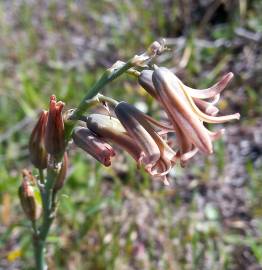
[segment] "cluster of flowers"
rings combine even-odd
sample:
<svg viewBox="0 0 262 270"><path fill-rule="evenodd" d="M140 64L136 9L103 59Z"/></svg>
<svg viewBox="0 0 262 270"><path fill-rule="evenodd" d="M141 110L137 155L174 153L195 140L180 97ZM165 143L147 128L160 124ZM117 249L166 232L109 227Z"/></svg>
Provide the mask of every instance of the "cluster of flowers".
<svg viewBox="0 0 262 270"><path fill-rule="evenodd" d="M138 78L138 82L159 104L165 112L167 120L160 122L142 112L132 105L125 102L118 102L110 98L105 99L111 103L109 115L93 114L86 116L80 115L80 120L85 121L86 127L75 127L72 136L74 143L105 166L110 166L112 157L116 154L112 145L116 145L128 152L134 159L139 167L143 167L151 176L160 178L164 183L168 184L167 175L178 161L183 168L198 151L204 154L213 154L212 142L220 137L223 133L224 129L213 132L207 129L204 123L221 123L241 117L238 113L225 116L217 116L219 110L216 106L222 92L234 76L231 72L221 78L219 82L207 89L194 89L187 86L174 74L168 68L153 66L153 69L144 69L140 72L133 69L129 71L134 73ZM41 171L47 168L55 170L56 179L50 183L54 196L62 187L64 183L68 166L68 158L66 148L64 121L64 116L62 112L64 105L62 101L57 102L56 97L52 94L48 111L42 111L30 137L29 145L30 159L34 166ZM22 184L20 190L20 196L23 207L28 209L27 214L32 219L39 217L39 211L33 211L38 200L32 201L37 185L29 171L24 171ZM145 62L151 59L165 49L161 44L154 42L144 54L132 58L132 66L143 66ZM126 63L118 62L111 68L110 72L116 68Z"/></svg>
<svg viewBox="0 0 262 270"><path fill-rule="evenodd" d="M231 120L241 118L238 113L225 116L217 116L219 110L215 105L219 100L221 91L225 88L234 75L231 73L226 74L218 83L207 89L194 89L184 85L178 77L165 67L160 67L154 66L153 70L146 69L141 72L137 72L138 76L138 82L152 97L156 99L167 115L167 120L163 123L157 121L139 110L134 106L125 102L112 102L114 115L91 114L84 119L87 127L76 127L73 134L74 143L92 156L97 160L106 166L111 166L111 158L116 154L111 144L118 145L129 153L135 160L140 168L142 164L144 168L152 177L160 177L166 185L168 184L167 175L178 160L183 168L187 163L198 151L204 154L213 154L213 149L212 142L220 137L224 131L223 129L215 132L210 131L205 127L204 122L209 123L223 123ZM171 146L170 140L167 140L167 133L175 133L176 146L174 150Z"/></svg>
<svg viewBox="0 0 262 270"><path fill-rule="evenodd" d="M59 162L59 166L52 168L58 172L57 177L54 182L52 188L54 195L63 187L68 167L68 157L67 152L65 152L64 125L64 118L62 112L64 105L61 101L57 102L56 98L53 94L50 99L49 111L42 111L39 116L39 118L31 134L29 142L29 154L31 162L37 169L42 170L46 169L51 164L55 164L54 160L59 160L61 155L63 156L62 162ZM42 210L42 201L38 183L36 179L29 170L23 170L22 174L23 178L22 183L19 189L19 195L22 207L27 217L31 220L36 220L41 216ZM43 188L42 192L45 192Z"/></svg>
<svg viewBox="0 0 262 270"><path fill-rule="evenodd" d="M128 152L134 159L139 167L143 167L145 171L153 177L161 179L165 185L169 185L167 175L177 162L184 167L193 156L198 152L205 154L213 154L212 142L220 137L223 133L224 129L213 132L207 129L204 123L223 123L227 121L241 118L238 113L225 116L217 116L219 111L216 105L222 92L233 77L232 73L226 74L218 83L207 89L194 89L187 86L167 68L154 66L150 70L147 64L155 57L167 49L163 43L154 42L142 55L136 55L126 62L117 61L111 68L107 69L100 79L93 86L76 109L63 113L64 103L56 100L54 94L50 98L49 111L42 111L36 124L32 131L29 143L29 156L32 163L39 172L35 177L29 170L23 170L23 178L19 191L21 205L28 219L32 221L33 236L37 265L43 266L42 255L44 246L50 227L55 216L57 192L63 187L68 169L68 162L67 149L68 141L72 138L76 146L82 149L105 166L110 166L112 157L116 155L114 146L118 146ZM166 119L160 122L144 113L132 105L125 102L119 102L111 98L103 96L98 93L104 86L125 72L131 73L137 76L139 84L157 101L164 112ZM98 103L102 104L108 109L108 114L99 114L95 113L84 116L87 109ZM84 121L86 127L77 126L78 120ZM42 222L40 226L38 220L42 216Z"/></svg>

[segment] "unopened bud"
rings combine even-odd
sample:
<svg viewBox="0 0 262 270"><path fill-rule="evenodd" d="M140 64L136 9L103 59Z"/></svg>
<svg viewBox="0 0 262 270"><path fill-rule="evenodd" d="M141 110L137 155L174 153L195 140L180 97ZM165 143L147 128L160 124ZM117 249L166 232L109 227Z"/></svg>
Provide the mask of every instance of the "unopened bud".
<svg viewBox="0 0 262 270"><path fill-rule="evenodd" d="M65 147L64 127L64 123L62 114L62 110L64 106L64 103L60 101L56 103L56 98L53 94L50 98L50 102L49 111L46 130L45 139L45 146L48 153L54 156L59 156L64 151Z"/></svg>
<svg viewBox="0 0 262 270"><path fill-rule="evenodd" d="M38 219L41 215L42 211L42 203L39 189L38 188L35 183L35 180L30 171L24 170L23 173L23 180L21 185L19 188L19 194L21 205L24 211L24 212L28 218L29 219L33 221Z"/></svg>
<svg viewBox="0 0 262 270"><path fill-rule="evenodd" d="M159 55L164 51L168 49L167 48L165 45L166 42L165 39L162 39L161 42L155 41L148 47L147 51L148 55L152 56Z"/></svg>
<svg viewBox="0 0 262 270"><path fill-rule="evenodd" d="M165 45L165 41L164 39L159 43L158 41L154 41L147 49L143 54L133 56L132 61L131 61L133 65L138 66L144 67L148 65L146 64L151 60L158 55L159 55L167 49Z"/></svg>
<svg viewBox="0 0 262 270"><path fill-rule="evenodd" d="M115 156L115 153L112 147L102 139L89 130L89 129L85 128L77 127L79 128L75 128L73 135L73 140L76 145L85 151L93 157L104 165L106 166L110 166L111 164L111 157Z"/></svg>
<svg viewBox="0 0 262 270"><path fill-rule="evenodd" d="M141 86L153 97L157 99L157 94L155 88L153 84L152 78L153 70L143 70L138 77L138 81Z"/></svg>
<svg viewBox="0 0 262 270"><path fill-rule="evenodd" d="M38 121L35 126L31 134L29 142L29 147L30 159L34 166L39 169L45 169L47 166L47 154L44 141L46 128L48 113L47 111L42 111L40 114Z"/></svg>
<svg viewBox="0 0 262 270"><path fill-rule="evenodd" d="M54 192L56 192L60 190L64 185L66 178L68 167L68 156L66 152L65 152L63 160L60 171L59 172L54 188Z"/></svg>

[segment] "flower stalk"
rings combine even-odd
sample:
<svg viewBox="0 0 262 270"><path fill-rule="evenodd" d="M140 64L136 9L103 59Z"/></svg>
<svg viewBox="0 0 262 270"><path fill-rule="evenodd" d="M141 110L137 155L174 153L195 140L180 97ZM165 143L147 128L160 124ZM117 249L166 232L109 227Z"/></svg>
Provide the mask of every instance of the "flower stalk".
<svg viewBox="0 0 262 270"><path fill-rule="evenodd" d="M45 249L47 237L55 217L56 205L56 198L58 191L62 189L65 181L68 162L66 151L67 146L72 137L74 127L79 119L83 118L84 113L89 109L95 105L103 103L109 103L116 105L115 101L111 98L105 97L99 93L105 86L129 70L139 66L143 66L165 49L163 45L155 41L147 50L146 52L140 55L136 55L125 63L118 61L110 68L106 70L100 78L87 93L75 110L71 110L62 115L64 104L62 101L56 102L56 98L53 94L50 99L50 106L48 112L42 112L38 121L32 133L29 146L30 152L30 158L32 162L39 170L39 174L36 183L40 191L42 212L41 215L36 212L36 205L33 198L30 194L29 198L25 197L27 193L22 193L21 202L27 216L31 221L32 225L36 270L47 270L48 268L45 259ZM42 223L38 226L35 220L36 217L42 219ZM23 182L23 186L25 187L25 183Z"/></svg>
<svg viewBox="0 0 262 270"><path fill-rule="evenodd" d="M56 98L53 94L50 99L49 111L42 112L30 138L29 148L31 162L40 171L36 180L28 173L24 176L20 191L21 204L27 217L32 225L36 270L48 270L45 258L45 249L48 235L55 217L57 201L57 195L65 183L68 166L67 145L72 138L75 144L107 167L111 165L111 158L116 154L110 143L118 145L129 153L136 161L139 168L141 164L151 176L160 178L164 183L168 185L167 175L179 158L182 166L199 150L210 155L213 151L211 142L219 137L223 131L211 132L204 126L202 122L219 123L239 118L238 114L227 116L216 116L218 110L215 106L220 94L232 77L231 72L223 77L217 84L210 88L202 90L187 87L176 77L167 70L162 68L153 70L136 70L136 68L145 68L152 59L166 50L164 43L154 42L143 54L136 55L126 62L117 61L113 66L105 71L97 82L89 90L76 109L63 113L64 103L60 101L56 102ZM126 72L137 76L141 85L162 105L169 119L163 123L157 121L125 102L118 102L112 98L103 96L99 92L110 83ZM88 116L84 115L91 107L101 104L105 105L109 115L92 114ZM175 132L179 147L175 151L170 147L166 137L169 132ZM76 127L78 120L86 121L87 128ZM41 203L37 201L34 191L36 187L38 189ZM107 103L111 105L117 118L112 117Z"/></svg>

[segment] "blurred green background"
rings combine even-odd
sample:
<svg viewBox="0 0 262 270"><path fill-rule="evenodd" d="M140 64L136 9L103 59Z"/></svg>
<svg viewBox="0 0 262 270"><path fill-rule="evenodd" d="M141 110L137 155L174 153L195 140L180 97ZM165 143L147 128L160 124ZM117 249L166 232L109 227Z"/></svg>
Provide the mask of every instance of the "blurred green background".
<svg viewBox="0 0 262 270"><path fill-rule="evenodd" d="M1 0L0 5L0 257L0 269L33 269L33 257L29 223L25 218L18 201L17 192L23 168L32 168L28 158L28 138L40 109L48 107L49 97L53 93L70 108L75 107L102 72L118 60L124 61L141 52L153 41L165 37L171 51L159 57L156 62L171 68L188 85L200 88L212 85L225 73L231 71L235 74L234 80L223 93L220 108L223 114L241 112L241 120L225 124L226 136L215 143L215 154L209 157L198 154L185 170L177 166L170 175L171 189L151 180L146 173L137 170L135 162L125 154L118 154L110 168L104 168L72 145L70 152L70 169L68 181L61 193L57 218L48 240L48 261L50 269L90 269L95 270L168 269L172 270L187 269L215 270L224 269L262 270L262 121L261 117L262 63L262 0L236 0L232 1L204 0L191 1L187 0L135 0L67 1ZM160 113L159 106L138 85L134 78L125 75L105 88L103 93L119 100L124 100L143 107L150 115L158 117Z"/></svg>

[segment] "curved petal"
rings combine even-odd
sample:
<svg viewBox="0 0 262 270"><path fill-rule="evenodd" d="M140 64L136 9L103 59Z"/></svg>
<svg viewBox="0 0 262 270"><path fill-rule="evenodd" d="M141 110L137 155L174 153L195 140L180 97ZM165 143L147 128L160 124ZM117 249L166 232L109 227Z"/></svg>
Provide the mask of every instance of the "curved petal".
<svg viewBox="0 0 262 270"><path fill-rule="evenodd" d="M209 123L223 123L232 120L239 120L241 114L237 113L231 115L214 117L215 116L210 116L200 111L196 105L195 104L192 98L187 92L182 84L183 83L179 83L181 88L183 91L194 112L201 120L206 122Z"/></svg>
<svg viewBox="0 0 262 270"><path fill-rule="evenodd" d="M191 142L195 145L203 152L208 154L212 154L212 144L209 136L202 123L194 113L190 105L187 100L185 95L181 89L179 82L169 70L165 68L159 68L154 71L153 76L153 82L156 89L160 98L164 108L168 114L172 123L176 123L183 132L188 137Z"/></svg>
<svg viewBox="0 0 262 270"><path fill-rule="evenodd" d="M225 134L225 129L223 129L213 132L208 130L208 132L212 140L213 141L218 140L222 135L223 137L224 132Z"/></svg>
<svg viewBox="0 0 262 270"><path fill-rule="evenodd" d="M216 107L212 105L213 104L208 102L197 98L193 98L193 100L198 108L205 113L209 115L214 116L219 112L219 109Z"/></svg>
<svg viewBox="0 0 262 270"><path fill-rule="evenodd" d="M180 79L178 79L183 85L185 89L191 97L203 99L211 98L215 96L224 90L225 88L234 76L232 72L229 72L221 78L221 80L214 85L209 88L200 90L201 89L194 89L184 85Z"/></svg>
<svg viewBox="0 0 262 270"><path fill-rule="evenodd" d="M158 127L162 129L166 130L170 132L174 132L174 128L170 127L170 124L166 123L168 124L162 123L158 121L146 114L143 114L146 119L157 127Z"/></svg>
<svg viewBox="0 0 262 270"><path fill-rule="evenodd" d="M180 157L182 162L184 163L193 157L198 151L199 150L195 147L194 146L192 150L185 153L180 156L182 157Z"/></svg>
<svg viewBox="0 0 262 270"><path fill-rule="evenodd" d="M178 142L179 150L177 153L177 158L180 159L180 163L181 167L185 167L187 162L193 155L187 153L191 153L192 151L192 149L197 149L189 139L178 126L175 122L174 124L176 131L176 137ZM194 155L196 153L195 151Z"/></svg>
<svg viewBox="0 0 262 270"><path fill-rule="evenodd" d="M172 167L170 162L167 160L161 159L153 166L148 166L145 168L146 170L151 176L156 177L160 177L162 181L163 181L165 185L169 185L169 183L166 177L166 176L170 171Z"/></svg>

